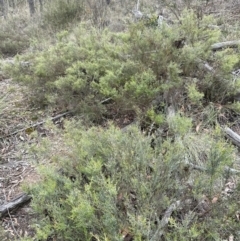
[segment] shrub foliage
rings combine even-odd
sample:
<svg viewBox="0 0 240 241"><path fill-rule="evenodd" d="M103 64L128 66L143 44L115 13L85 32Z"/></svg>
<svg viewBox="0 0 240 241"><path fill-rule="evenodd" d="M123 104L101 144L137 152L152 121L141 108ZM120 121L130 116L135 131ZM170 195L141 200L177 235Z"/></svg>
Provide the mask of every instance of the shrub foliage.
<svg viewBox="0 0 240 241"><path fill-rule="evenodd" d="M49 237L58 240L127 240L126 236L131 237L135 240L221 240L232 234L238 238L235 220L235 213L238 209L236 200L239 195L239 190L234 190L234 194L227 196L221 195L228 175L224 170L226 165L230 167L234 159L234 149L222 140L217 129L212 137L192 134L187 124L183 129L179 123L178 127L173 123L180 122L181 117L177 116L168 121L175 139L173 143L171 138L157 141L154 150L151 146L151 138L146 136L136 127L132 127L126 132L112 126L106 129L93 127L88 130L84 130L79 123L69 123L66 128L66 132L57 153L52 148L46 140L42 148L37 147L41 158L49 158L54 165L40 165L39 170L42 176L42 181L36 185L27 187L33 198L33 209L41 215L41 221L36 227L38 240L45 240ZM176 208L171 211L168 209L175 204ZM214 196L218 198L217 202L212 203ZM199 166L198 170L192 167ZM46 156L42 155L43 151Z"/></svg>
<svg viewBox="0 0 240 241"><path fill-rule="evenodd" d="M79 122L67 122L57 149L51 143L52 139L47 140L33 148L40 164L38 167L41 178L40 183L24 187L33 197L32 206L40 218L36 226L36 240L73 240L78 241L137 240L162 241L179 240L230 240L229 236L239 237L238 226L238 216L239 184L225 191L231 173L227 171L232 166L235 159L235 150L223 139L216 120L221 108L216 107L213 103L225 104L239 89L239 78L232 74L233 69L239 66L239 57L236 50L226 49L214 52L211 45L223 39L222 31L209 27L215 22L211 16L197 16L192 10L185 10L178 17L180 22L169 25L164 22L160 26L151 20L136 22L120 33L113 33L106 28L100 30L85 23L81 23L71 31L60 31L50 46L16 57L13 64L4 66L7 75L29 87L33 103L44 106L52 105L60 108L82 113L91 120L104 120L130 113L142 115L154 125L162 127L157 130L163 132L162 126L167 126L167 135L155 132L155 136L146 135L136 125L124 131L110 125L104 128L94 127L85 130ZM43 28L47 25L55 30L67 28L68 24L82 19L83 1L69 1L57 0L46 4L47 8L42 12ZM9 48L5 32L4 39L0 44L0 51L15 53L24 49L34 40L18 41L18 34L14 43L10 30L11 38ZM201 109L201 123L212 126L213 132L193 134L193 119L189 118L192 108L197 111ZM235 102L232 108L240 109ZM169 113L170 107L174 109L173 113Z"/></svg>
<svg viewBox="0 0 240 241"><path fill-rule="evenodd" d="M108 109L122 114L126 111L150 110L154 101L161 95L165 104L173 104L179 108L187 100L188 104L205 103L209 101L218 102L223 102L227 96L232 95L238 90L239 80L232 77L231 71L239 63L239 56L229 49L215 53L211 49L211 45L222 38L219 30L213 30L208 27L213 21L212 17L207 16L200 20L192 11L185 11L182 15L180 24L146 27L142 22L132 25L126 32L114 34L106 30L100 31L83 24L71 33L64 31L59 33L57 43L43 51L21 57L15 67L8 70L14 78L29 85L36 101L45 105L50 103L87 113L93 118L100 118ZM29 68L22 68L21 61L29 61L31 64ZM111 105L101 105L108 97L112 100ZM210 63L215 68L211 71L205 67L205 63Z"/></svg>
<svg viewBox="0 0 240 241"><path fill-rule="evenodd" d="M27 48L30 46L30 39L32 36L31 30L32 30L31 26L26 26L29 24L28 21L25 17L15 16L14 16L6 22L2 19L0 21L1 26L0 27L0 54L6 56L13 56L19 53L21 53Z"/></svg>
<svg viewBox="0 0 240 241"><path fill-rule="evenodd" d="M44 10L42 14L43 21L45 25L55 30L58 29L67 28L70 23L76 22L80 20L83 14L84 8L83 0L72 0L68 1L60 0L53 0L55 1L50 1L45 3L44 8Z"/></svg>

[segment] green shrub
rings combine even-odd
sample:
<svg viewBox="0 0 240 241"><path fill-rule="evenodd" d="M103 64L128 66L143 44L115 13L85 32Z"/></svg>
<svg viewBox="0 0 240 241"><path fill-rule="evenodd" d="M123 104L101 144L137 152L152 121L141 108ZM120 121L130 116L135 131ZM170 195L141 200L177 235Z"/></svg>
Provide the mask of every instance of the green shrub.
<svg viewBox="0 0 240 241"><path fill-rule="evenodd" d="M220 198L227 177L224 170L226 165L231 166L234 159L234 150L221 137L217 131L211 137L204 135L194 135L189 130L184 132L171 132L176 140L168 139L156 143L155 150L151 148L151 137L144 136L135 126L124 133L120 130L111 126L103 129L94 127L84 131L81 123L67 123L66 128L66 133L54 152L53 146L46 141L44 147L36 146L38 161L49 159L52 164L39 165L39 171L42 178L40 183L28 186L27 190L33 197L32 207L39 214L41 219L36 226L36 239L45 241L50 235L53 239L66 241L70 240L123 240L123 235L128 235L136 240L202 240L224 240L232 233L235 237L239 237L237 225L234 220L235 213L238 209L236 200L239 195L239 190L235 189L233 196ZM166 223L162 219L166 218L166 210L176 203L180 203L176 209L170 213ZM209 209L205 212L201 206L203 197L208 200ZM219 196L217 203L211 203L212 198ZM175 121L181 125L181 117L177 116Z"/></svg>
<svg viewBox="0 0 240 241"><path fill-rule="evenodd" d="M30 24L29 20L26 17L18 15L20 16L14 16L10 18L7 20L0 20L0 54L8 56L13 56L17 54L17 53L21 53L25 50L30 46L30 40L32 35L31 30L29 26Z"/></svg>
<svg viewBox="0 0 240 241"><path fill-rule="evenodd" d="M193 104L199 104L201 100L204 96L204 94L199 92L196 88L196 84L194 82L192 83L187 86L188 96L190 100Z"/></svg>
<svg viewBox="0 0 240 241"><path fill-rule="evenodd" d="M161 95L165 104L173 104L179 109L184 103L183 95L188 94L188 104L195 104L202 101L222 102L227 96L235 93L238 88L239 82L232 79L231 71L240 59L232 50L225 50L218 53L213 53L210 46L220 39L221 33L217 30L213 30L208 27L213 21L212 17L206 16L200 21L192 11L185 11L181 18L181 24L175 24L171 26L164 25L159 28L149 28L141 23L130 26L127 32L115 34L107 31L100 31L83 24L70 34L65 31L59 34L57 43L43 51L22 57L18 61L31 61L31 67L23 69L21 64L6 69L13 78L28 84L34 94L35 100L44 104L57 104L70 109L74 109L89 115L91 119L101 119L102 115L118 113L122 114L126 111L138 112L140 110L145 111L152 108L153 101ZM211 72L204 67L204 62L209 62L215 69ZM101 105L102 101L109 98L113 101L111 105Z"/></svg>
<svg viewBox="0 0 240 241"><path fill-rule="evenodd" d="M79 0L72 0L68 1L60 0L52 0L54 1L49 1L45 3L45 5L43 13L42 12L43 17L43 21L45 25L50 27L56 30L57 29L62 29L68 27L68 25L74 22L78 22L81 19L84 12L84 7L83 2L85 1Z"/></svg>

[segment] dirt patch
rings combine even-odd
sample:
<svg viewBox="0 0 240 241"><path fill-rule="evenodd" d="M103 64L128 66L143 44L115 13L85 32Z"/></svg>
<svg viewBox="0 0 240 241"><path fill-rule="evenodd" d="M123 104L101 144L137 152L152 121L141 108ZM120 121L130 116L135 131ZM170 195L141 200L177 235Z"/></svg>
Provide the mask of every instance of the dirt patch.
<svg viewBox="0 0 240 241"><path fill-rule="evenodd" d="M9 79L0 80L0 96L2 101L0 111L1 111L0 126L0 206L8 203L23 193L21 185L24 183L34 183L39 182L40 178L35 169L34 164L34 156L27 151L29 146L38 141L38 138L42 136L45 129L40 126L36 130L38 134L36 139L31 136L32 131L34 131L27 128L39 120L46 118L51 110L47 110L46 112L31 107L25 94L27 90L23 87ZM4 230L3 235L0 230L0 236L1 240L18 240L22 237L33 237L34 233L34 230L32 226L32 220L37 218L30 206L29 202L23 205L16 210L12 210L8 214L1 218L1 225ZM18 131L24 129L26 131Z"/></svg>

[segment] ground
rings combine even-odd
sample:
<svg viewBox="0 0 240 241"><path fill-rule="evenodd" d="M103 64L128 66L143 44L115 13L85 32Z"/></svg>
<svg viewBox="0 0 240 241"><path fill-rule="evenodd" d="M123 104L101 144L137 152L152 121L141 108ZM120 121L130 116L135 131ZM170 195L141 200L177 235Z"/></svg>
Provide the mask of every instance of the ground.
<svg viewBox="0 0 240 241"><path fill-rule="evenodd" d="M5 204L24 193L22 189L22 184L38 182L40 178L35 169L36 160L34 159L34 155L28 151L30 146L37 143L41 139L51 134L49 130L43 125L37 125L36 128L31 128L31 125L44 121L59 114L59 110L54 110L50 108L43 110L32 108L29 101L24 93L26 93L27 89L10 79L1 78L0 83L0 96L4 96L4 101L3 106L0 107L1 111L0 134L0 206ZM30 237L34 235L34 230L31 226L31 220L37 218L30 207L29 203L25 203L22 207L17 210L13 210L10 214L2 219L2 226L6 235L7 236L1 237L1 229L0 232L0 237L4 240L14 240L20 237ZM134 116L133 112L122 116L114 115L116 116L113 120L121 129L133 122ZM37 135L31 135L34 129ZM102 125L107 125L107 121L106 123L102 123ZM54 143L58 142L56 137ZM62 120L56 120L60 123Z"/></svg>
<svg viewBox="0 0 240 241"><path fill-rule="evenodd" d="M49 131L44 126L40 125L36 127L37 136L33 137L31 125L40 122L56 115L62 112L62 110L50 109L43 110L32 107L26 93L27 91L25 87L21 86L5 76L2 76L0 71L0 98L4 98L3 106L0 105L0 190L0 206L19 196L24 192L21 184L38 182L40 178L35 169L35 162L34 155L28 151L30 146L38 141L44 136L49 136ZM25 203L22 207L12 212L6 217L2 218L1 223L5 233L2 237L0 229L0 240L17 240L21 237L32 237L35 231L31 225L33 219L37 218L30 206L29 203ZM240 135L240 126L239 115L234 116L232 112L223 111L219 116L222 120L223 124L231 122L232 124L231 128ZM117 116L117 110L113 109L111 115L118 126L123 128L134 121L134 113L128 113L124 116ZM230 5L229 8L224 8L223 14L228 14L230 20L233 22L238 15L234 13ZM238 180L230 178L226 185L224 192L228 193L237 182ZM233 166L239 171L240 165L240 161ZM229 34L229 40L234 39L239 36L233 36ZM197 132L199 125L195 127ZM209 12L215 10L211 8ZM227 4L222 1L221 4ZM234 6L235 11L238 9ZM219 108L223 108L221 105ZM226 27L226 32L228 32Z"/></svg>
<svg viewBox="0 0 240 241"><path fill-rule="evenodd" d="M0 138L0 205L5 204L22 194L24 192L21 187L22 182L33 183L38 181L39 177L34 166L34 156L28 152L26 147L37 141L30 136L31 130L22 131L15 133L17 131L29 127L33 122L36 123L38 119L42 120L48 113L47 109L45 113L31 107L24 94L26 89L9 79L2 79L0 82L0 96L4 96L4 106L1 106ZM27 202L24 206L12 212L6 217L2 218L2 226L6 233L6 237L2 237L2 240L14 240L20 237L28 237L33 235L33 229L31 226L31 219L36 217L35 216ZM44 129L39 126L38 131L38 135L41 136L44 134Z"/></svg>

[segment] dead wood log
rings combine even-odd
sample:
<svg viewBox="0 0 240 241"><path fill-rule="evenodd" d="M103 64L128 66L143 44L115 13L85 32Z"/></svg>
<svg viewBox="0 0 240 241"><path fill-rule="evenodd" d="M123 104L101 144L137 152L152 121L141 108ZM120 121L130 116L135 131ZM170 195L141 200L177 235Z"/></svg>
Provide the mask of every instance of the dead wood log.
<svg viewBox="0 0 240 241"><path fill-rule="evenodd" d="M231 168L227 166L226 165L224 171L227 173L239 175L240 174L240 170L238 170Z"/></svg>
<svg viewBox="0 0 240 241"><path fill-rule="evenodd" d="M211 46L211 48L214 52L215 51L225 48L235 48L239 46L240 44L240 40L235 40L237 41L229 41L216 43Z"/></svg>
<svg viewBox="0 0 240 241"><path fill-rule="evenodd" d="M229 139L230 139L231 142L238 147L240 147L240 136L235 132L230 129L231 128L226 127L225 129L224 127L224 132L226 133L226 137Z"/></svg>
<svg viewBox="0 0 240 241"><path fill-rule="evenodd" d="M164 233L163 229L168 223L171 216L174 211L180 209L182 206L182 204L180 200L178 200L170 205L169 207L165 212L163 218L159 221L157 230L156 231L152 238L151 237L150 241L155 241L160 240L161 237Z"/></svg>
<svg viewBox="0 0 240 241"><path fill-rule="evenodd" d="M203 172L206 172L207 170L207 168L197 165L193 164L189 162L187 162L185 163L186 167L190 167L191 169ZM239 170L225 166L224 171L225 173L229 173L234 175L238 175L240 174L240 170Z"/></svg>
<svg viewBox="0 0 240 241"><path fill-rule="evenodd" d="M23 205L27 202L31 200L31 196L30 196L25 193L22 194L11 201L7 203L0 206L0 218L1 218L9 214L11 212L9 211L15 210L22 206Z"/></svg>

